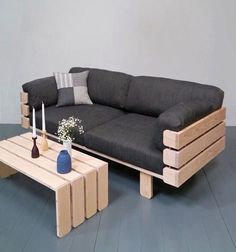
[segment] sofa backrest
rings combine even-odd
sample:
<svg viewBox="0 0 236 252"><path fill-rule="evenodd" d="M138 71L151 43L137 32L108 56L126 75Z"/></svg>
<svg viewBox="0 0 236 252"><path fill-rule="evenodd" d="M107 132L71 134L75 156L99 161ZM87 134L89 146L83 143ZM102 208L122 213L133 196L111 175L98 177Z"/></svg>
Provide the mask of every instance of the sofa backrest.
<svg viewBox="0 0 236 252"><path fill-rule="evenodd" d="M69 72L72 73L83 72L81 71L89 70L88 83L88 92L90 97L93 102L99 104L106 105L118 108L124 108L126 99L128 92L129 84L131 77L130 75L123 73L105 70L99 69L90 68L72 67Z"/></svg>
<svg viewBox="0 0 236 252"><path fill-rule="evenodd" d="M129 86L129 90L128 95L126 100L125 109L130 112L133 112L153 116L157 116L164 111L168 109L178 103L187 101L196 100L205 100L211 103L214 110L215 110L221 107L223 102L224 92L220 89L214 86L205 85L191 82L177 80L157 77L137 76L139 77L132 77Z"/></svg>

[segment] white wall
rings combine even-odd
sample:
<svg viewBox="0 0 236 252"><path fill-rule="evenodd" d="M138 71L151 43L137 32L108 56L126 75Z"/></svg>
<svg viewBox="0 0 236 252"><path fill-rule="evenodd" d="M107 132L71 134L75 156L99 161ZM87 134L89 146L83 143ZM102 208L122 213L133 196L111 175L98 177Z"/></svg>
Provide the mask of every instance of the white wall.
<svg viewBox="0 0 236 252"><path fill-rule="evenodd" d="M228 125L236 125L236 105L235 98L236 90L235 86L236 66L236 0L230 0L115 0L89 0L85 1L71 0L64 1L60 0L0 0L0 123L19 123L20 116L19 107L19 94L22 83L37 78L51 75L53 71L66 71L72 66L89 66L117 70L132 74L161 76L194 81L216 85L222 88L225 92L225 104L228 108Z"/></svg>

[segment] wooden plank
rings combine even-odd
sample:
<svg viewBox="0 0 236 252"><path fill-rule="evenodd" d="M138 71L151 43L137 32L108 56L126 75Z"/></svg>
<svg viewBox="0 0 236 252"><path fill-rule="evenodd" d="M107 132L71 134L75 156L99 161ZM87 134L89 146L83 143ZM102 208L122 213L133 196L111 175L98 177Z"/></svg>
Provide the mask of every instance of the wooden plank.
<svg viewBox="0 0 236 252"><path fill-rule="evenodd" d="M78 172L84 176L85 190L85 214L86 218L89 218L96 214L97 210L97 177L96 170L93 169L83 164L85 166L81 166L81 164L78 165L75 163L74 162L73 169Z"/></svg>
<svg viewBox="0 0 236 252"><path fill-rule="evenodd" d="M0 163L0 178L4 178L8 177L17 173L18 172L7 165L1 162Z"/></svg>
<svg viewBox="0 0 236 252"><path fill-rule="evenodd" d="M212 129L205 134L198 138L194 141L185 147L178 151L173 149L164 149L163 154L163 160L164 164L171 166L175 168L179 168L196 156L201 152L212 144L218 139L225 135L225 122L222 122L222 123Z"/></svg>
<svg viewBox="0 0 236 252"><path fill-rule="evenodd" d="M28 93L22 91L20 94L20 102L26 104L28 103Z"/></svg>
<svg viewBox="0 0 236 252"><path fill-rule="evenodd" d="M58 237L62 237L69 233L71 229L71 212L70 191L70 187L69 183L65 185L56 190L56 213L57 231L57 235Z"/></svg>
<svg viewBox="0 0 236 252"><path fill-rule="evenodd" d="M21 106L21 115L25 116L29 116L30 112L29 107L28 105L22 103Z"/></svg>
<svg viewBox="0 0 236 252"><path fill-rule="evenodd" d="M31 156L32 141L27 140L19 136L15 136L17 137L11 138L7 141L5 140L0 142L0 147L1 147L10 152L19 156L28 161L57 176L58 176L67 181L70 182L72 195L71 194L72 200L72 223L73 227L76 227L83 222L85 217L84 208L85 207L84 200L84 180L82 175L74 171L66 174L61 174L57 173L55 161L42 156L36 159L32 159ZM49 158L51 153L45 152Z"/></svg>
<svg viewBox="0 0 236 252"><path fill-rule="evenodd" d="M71 184L71 188L72 206L72 225L73 227L77 227L79 225L84 222L85 218L85 196L84 187L85 189L84 183L84 179L81 175L80 179L76 180L74 180Z"/></svg>
<svg viewBox="0 0 236 252"><path fill-rule="evenodd" d="M107 163L105 164L99 168L98 167L97 178L97 192L98 210L100 211L102 210L108 206L108 200L109 202L108 195L108 165Z"/></svg>
<svg viewBox="0 0 236 252"><path fill-rule="evenodd" d="M140 194L144 197L150 199L153 197L153 177L147 174L140 172Z"/></svg>
<svg viewBox="0 0 236 252"><path fill-rule="evenodd" d="M163 134L163 141L164 145L178 150L180 149L194 140L218 124L225 120L226 108L222 108L201 119L182 130L178 132L173 131L169 130L165 130Z"/></svg>
<svg viewBox="0 0 236 252"><path fill-rule="evenodd" d="M76 150L72 150L72 157L76 160L83 163L88 165L91 167L95 168L97 171L97 192L98 210L100 211L106 207L107 207L108 203L108 163L83 153ZM53 149L59 151L62 149L61 144L55 142L51 140L48 140L49 146ZM27 134L23 134L23 136L30 137L30 135L26 133Z"/></svg>
<svg viewBox="0 0 236 252"><path fill-rule="evenodd" d="M86 218L89 218L95 214L96 214L98 208L97 195L97 170L94 168L90 166L75 159L72 160L72 168L77 172L84 176L85 192L85 214ZM57 156L59 151L62 149L62 145L61 145L50 140L48 142L49 146L49 150L45 152L42 152L42 155L44 155L53 160L56 161ZM26 146L30 144L26 142L29 141L31 135L30 133L26 133L26 134L21 135L22 139L22 144ZM19 138L18 137L14 137L9 139L10 141L14 141L15 143L19 143L21 142ZM48 154L50 150L54 152L54 155ZM73 154L78 151L74 151L71 156L74 158ZM106 187L106 183L102 186ZM106 199L106 195L104 195L105 201ZM39 139L40 141L40 136Z"/></svg>
<svg viewBox="0 0 236 252"><path fill-rule="evenodd" d="M107 166L104 166L105 161L101 163L104 165L98 169L87 164L82 162L78 158L79 152L75 150L72 150L72 168L84 176L85 189L86 207L85 206L86 212L86 218L89 218L97 213L97 209L101 210L107 206L108 202L108 170ZM62 145L51 140L48 140L49 150L52 150L56 152L60 151L62 149ZM30 139L31 135L30 133L20 135L26 139ZM93 157L90 157L94 165ZM47 155L46 151L43 155ZM39 141L41 138L39 136Z"/></svg>
<svg viewBox="0 0 236 252"><path fill-rule="evenodd" d="M225 137L222 137L212 145L205 150L180 169L178 170L172 168L166 167L163 170L163 179L165 183L178 187L180 186L197 172L210 161L215 157L222 151L224 150L225 146Z"/></svg>
<svg viewBox="0 0 236 252"><path fill-rule="evenodd" d="M21 158L16 155L11 153L0 147L0 161L31 178L36 181L49 188L55 191L62 186L63 186L68 183L64 180L48 172L29 162Z"/></svg>
<svg viewBox="0 0 236 252"><path fill-rule="evenodd" d="M22 127L27 129L28 128L30 127L30 119L26 117L21 117L21 125Z"/></svg>

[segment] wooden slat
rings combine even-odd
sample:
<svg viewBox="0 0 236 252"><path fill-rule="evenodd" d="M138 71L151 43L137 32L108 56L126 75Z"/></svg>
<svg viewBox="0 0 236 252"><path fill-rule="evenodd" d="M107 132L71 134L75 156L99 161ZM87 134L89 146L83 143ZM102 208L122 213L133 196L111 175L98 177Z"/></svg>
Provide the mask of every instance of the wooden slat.
<svg viewBox="0 0 236 252"><path fill-rule="evenodd" d="M18 172L7 165L1 162L0 163L0 178L4 178L8 177L17 173Z"/></svg>
<svg viewBox="0 0 236 252"><path fill-rule="evenodd" d="M28 102L28 93L22 91L20 94L20 99L21 103L27 104Z"/></svg>
<svg viewBox="0 0 236 252"><path fill-rule="evenodd" d="M36 181L49 188L55 191L59 188L67 184L68 182L48 172L29 162L11 153L0 147L0 161L31 178Z"/></svg>
<svg viewBox="0 0 236 252"><path fill-rule="evenodd" d="M25 116L29 116L30 110L29 111L29 106L27 105L22 103L21 106L21 115Z"/></svg>
<svg viewBox="0 0 236 252"><path fill-rule="evenodd" d="M30 122L29 118L25 117L21 117L21 125L22 127L27 129L28 128L30 127Z"/></svg>
<svg viewBox="0 0 236 252"><path fill-rule="evenodd" d="M54 161L51 160L50 152L45 152L46 155L42 155L36 159L32 159L31 156L32 141L19 136L14 137L7 140L5 140L0 142L0 146L6 150L21 157L26 160L57 176L58 176L67 181L70 182L72 195L72 219L73 219L72 223L73 227L76 227L84 221L85 215L84 210L85 206L84 201L84 180L82 175L74 171L66 174L61 174L57 173L56 166L56 157ZM49 157L50 159L46 158L45 156ZM53 157L54 159L54 154Z"/></svg>
<svg viewBox="0 0 236 252"><path fill-rule="evenodd" d="M225 116L226 112L225 108L222 108L201 119L182 130L178 132L173 131L169 130L165 130L163 134L163 139L164 145L178 150L180 149L194 140L218 124L225 120Z"/></svg>
<svg viewBox="0 0 236 252"><path fill-rule="evenodd" d="M94 209L95 207L95 197L94 193L96 188L96 195L97 194L96 198L97 203L96 204L97 210L101 210L108 206L108 164L105 162L76 150L72 150L72 156L74 160L73 165L73 169L87 177L85 182L86 186L86 193L90 195L89 202L87 199L86 216L88 218L92 216L92 215L96 213ZM62 148L62 145L53 141L48 139L49 149L59 152ZM31 133L26 133L21 135L23 137L29 139L31 138ZM96 181L93 186L93 182L91 181L95 179L94 174L88 174L90 173L94 173L95 170L97 172L96 177L97 175ZM39 143L41 138L39 137ZM94 189L94 185L97 186Z"/></svg>
<svg viewBox="0 0 236 252"><path fill-rule="evenodd" d="M175 168L179 168L196 156L205 149L212 144L218 139L225 135L225 122L222 122L222 123L218 125L188 145L180 150L179 151L171 149L164 149L163 154L163 160L164 164L171 166Z"/></svg>
<svg viewBox="0 0 236 252"><path fill-rule="evenodd" d="M68 184L60 188L56 191L56 213L57 231L57 235L58 237L62 237L69 233L71 229L71 211L70 192L70 185Z"/></svg>
<svg viewBox="0 0 236 252"><path fill-rule="evenodd" d="M84 222L85 218L85 192L84 187L85 189L84 182L84 178L82 177L81 179L73 181L71 184L72 205L72 225L73 227L77 227L79 225Z"/></svg>
<svg viewBox="0 0 236 252"><path fill-rule="evenodd" d="M165 183L178 187L180 186L197 172L205 165L220 153L225 147L225 137L222 137L216 142L201 153L180 169L178 170L172 168L166 167L163 170L163 179Z"/></svg>
<svg viewBox="0 0 236 252"><path fill-rule="evenodd" d="M74 152L78 152L76 151L72 152L72 154L73 159L72 162L72 168L77 172L84 176L85 190L85 214L86 218L89 218L95 214L96 214L98 208L97 197L97 170L94 168L90 166L75 159L74 158ZM53 141L49 140L48 142L49 146L49 150L44 152L42 152L42 155L44 155L49 158L50 158L54 161L56 161L58 155L58 151L62 150L62 145L58 144ZM32 133L21 134L22 140L22 144L26 145L30 144L26 142L30 140L31 134ZM17 138L19 137L14 137L9 139L10 141L14 141L16 143L20 143L21 141ZM49 151L54 151L54 154L50 154L50 157L49 155ZM39 146L41 137L37 137L39 138Z"/></svg>
<svg viewBox="0 0 236 252"><path fill-rule="evenodd" d="M140 193L142 196L147 198L150 199L153 197L153 177L144 173L140 172Z"/></svg>

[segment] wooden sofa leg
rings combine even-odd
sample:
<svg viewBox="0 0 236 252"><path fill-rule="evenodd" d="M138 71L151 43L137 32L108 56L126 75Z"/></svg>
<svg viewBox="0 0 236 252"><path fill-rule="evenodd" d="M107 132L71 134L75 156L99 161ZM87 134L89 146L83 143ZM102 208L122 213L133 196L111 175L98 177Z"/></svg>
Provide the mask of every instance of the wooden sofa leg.
<svg viewBox="0 0 236 252"><path fill-rule="evenodd" d="M140 172L140 193L142 196L147 198L150 199L153 197L153 176Z"/></svg>

